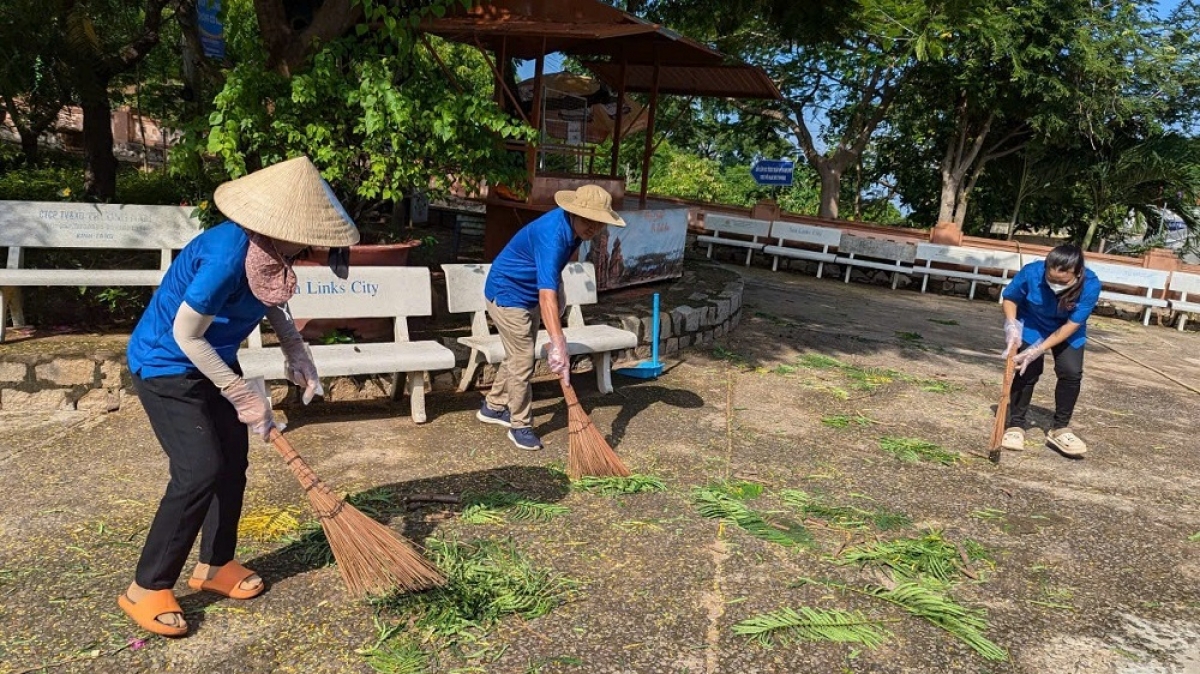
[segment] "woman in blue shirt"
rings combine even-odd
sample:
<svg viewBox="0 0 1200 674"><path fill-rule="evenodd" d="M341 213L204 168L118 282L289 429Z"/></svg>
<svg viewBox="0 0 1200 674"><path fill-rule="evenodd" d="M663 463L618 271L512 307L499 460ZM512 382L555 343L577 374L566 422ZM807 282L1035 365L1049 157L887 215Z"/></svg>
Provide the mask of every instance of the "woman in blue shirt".
<svg viewBox="0 0 1200 674"><path fill-rule="evenodd" d="M1053 352L1056 378L1055 409L1052 427L1046 432L1047 443L1065 456L1079 459L1087 452L1087 446L1069 427L1081 386L1087 322L1099 299L1101 284L1096 274L1086 268L1083 252L1077 245L1063 244L1052 249L1044 260L1031 263L1021 269L1002 294L1007 349L1017 351L1014 361L1018 369L1010 393L1009 419L1002 443L1003 448L1013 450L1024 449L1026 417L1036 384L1044 370L1044 353Z"/></svg>
<svg viewBox="0 0 1200 674"><path fill-rule="evenodd" d="M236 356L239 345L266 316L280 340L289 379L304 389L304 403L323 392L310 354L284 307L297 285L290 263L308 246L346 247L358 241L357 230L311 161L300 156L218 186L213 199L229 220L198 235L175 258L131 336L127 356L135 389L169 462L170 479L146 537L133 582L118 599L119 606L146 631L166 636L184 636L188 627L172 591L198 535L201 539L199 561L188 582L190 587L237 599L250 599L266 589L260 577L234 560L248 461L247 427L265 440L275 424L265 392L242 379Z"/></svg>

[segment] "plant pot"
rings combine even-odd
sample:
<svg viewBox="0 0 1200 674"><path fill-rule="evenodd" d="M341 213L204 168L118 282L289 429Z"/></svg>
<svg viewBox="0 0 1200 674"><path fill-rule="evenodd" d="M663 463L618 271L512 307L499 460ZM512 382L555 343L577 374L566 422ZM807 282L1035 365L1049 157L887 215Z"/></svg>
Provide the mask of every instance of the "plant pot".
<svg viewBox="0 0 1200 674"><path fill-rule="evenodd" d="M350 266L406 266L408 262L409 251L421 245L419 239L404 242L391 244L361 244L350 247ZM328 248L313 246L305 262L313 264L324 265L328 262Z"/></svg>
<svg viewBox="0 0 1200 674"><path fill-rule="evenodd" d="M304 339L317 340L335 330L352 331L359 340L374 341L393 338L394 333L393 320L388 318L357 318L353 319L298 319L294 322ZM349 263L352 270L355 266L407 266L410 250L421 245L420 241L415 240L394 244L366 244L351 246ZM328 248L313 246L306 258L297 261L296 265L311 266L323 266L328 264Z"/></svg>

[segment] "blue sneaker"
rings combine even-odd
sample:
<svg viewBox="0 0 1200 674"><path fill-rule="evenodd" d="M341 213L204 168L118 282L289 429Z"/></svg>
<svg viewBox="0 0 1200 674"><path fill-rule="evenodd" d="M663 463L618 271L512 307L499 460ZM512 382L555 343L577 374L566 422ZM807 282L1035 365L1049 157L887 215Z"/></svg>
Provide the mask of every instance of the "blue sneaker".
<svg viewBox="0 0 1200 674"><path fill-rule="evenodd" d="M484 401L476 415L478 420L485 423L499 425L506 427L511 427L510 413L508 409L498 410L494 410L489 407L486 401Z"/></svg>
<svg viewBox="0 0 1200 674"><path fill-rule="evenodd" d="M530 427L522 427L520 428L511 428L508 433L508 437L518 448L528 450L537 450L543 448L543 444Z"/></svg>

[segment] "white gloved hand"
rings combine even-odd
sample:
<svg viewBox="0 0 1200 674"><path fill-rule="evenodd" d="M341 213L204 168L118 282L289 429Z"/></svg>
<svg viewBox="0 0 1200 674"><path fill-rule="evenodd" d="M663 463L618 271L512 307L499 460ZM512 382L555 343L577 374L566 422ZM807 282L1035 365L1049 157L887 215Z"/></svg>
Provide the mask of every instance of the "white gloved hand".
<svg viewBox="0 0 1200 674"><path fill-rule="evenodd" d="M275 423L271 409L270 402L267 398L264 390L261 386L253 386L243 378L239 378L219 391L235 407L239 421L247 425L254 434L259 436L265 441L269 441L269 433L272 428L277 427L282 431L282 424Z"/></svg>
<svg viewBox="0 0 1200 674"><path fill-rule="evenodd" d="M1015 356L1013 361L1018 373L1024 375L1027 367L1039 358L1043 356L1045 350L1043 346L1043 339L1037 342Z"/></svg>
<svg viewBox="0 0 1200 674"><path fill-rule="evenodd" d="M564 336L561 333L552 337L548 349L548 354L547 359L550 370L558 374L566 384L570 384L570 359L566 341Z"/></svg>
<svg viewBox="0 0 1200 674"><path fill-rule="evenodd" d="M316 395L324 396L324 391L308 345L302 340L289 340L281 344L285 360L285 376L292 383L303 389L302 398L303 404L308 405Z"/></svg>
<svg viewBox="0 0 1200 674"><path fill-rule="evenodd" d="M1006 348L1001 357L1006 357L1011 353L1016 353L1019 349L1022 342L1023 329L1023 325L1021 321L1014 319L1005 319L1004 328L1006 343Z"/></svg>

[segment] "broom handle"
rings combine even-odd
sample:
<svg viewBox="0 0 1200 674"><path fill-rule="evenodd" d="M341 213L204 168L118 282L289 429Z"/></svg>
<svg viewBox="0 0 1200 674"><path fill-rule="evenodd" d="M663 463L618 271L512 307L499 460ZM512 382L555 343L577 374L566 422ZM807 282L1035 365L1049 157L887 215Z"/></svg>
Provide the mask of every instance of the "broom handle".
<svg viewBox="0 0 1200 674"><path fill-rule="evenodd" d="M660 298L659 293L654 293L653 298L652 323L652 339L651 362L656 366L659 362L660 316Z"/></svg>
<svg viewBox="0 0 1200 674"><path fill-rule="evenodd" d="M1001 398L998 402L996 416L990 441L989 451L997 449L1001 444L1006 424L1012 384L1015 377L1015 350L1011 350L1006 359L1004 379Z"/></svg>
<svg viewBox="0 0 1200 674"><path fill-rule="evenodd" d="M306 492L314 489L326 492L332 493L326 485L315 473L278 429L274 426L269 433L269 439L297 478Z"/></svg>

